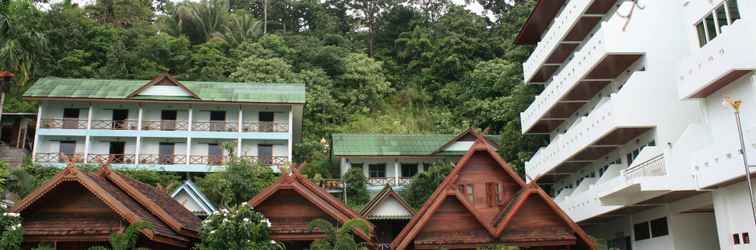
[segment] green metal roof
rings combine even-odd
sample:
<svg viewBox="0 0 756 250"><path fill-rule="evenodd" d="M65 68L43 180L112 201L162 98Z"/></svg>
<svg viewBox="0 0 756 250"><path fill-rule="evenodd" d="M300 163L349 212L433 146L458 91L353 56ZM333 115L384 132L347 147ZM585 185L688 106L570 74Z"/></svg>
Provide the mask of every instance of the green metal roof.
<svg viewBox="0 0 756 250"><path fill-rule="evenodd" d="M347 133L343 134L332 134L332 148L334 156L421 156L430 155L436 150L457 136L454 134L354 134ZM494 143L498 143L500 135L486 135L485 137L490 141ZM452 152L446 151L439 153L443 155L461 155L466 152Z"/></svg>
<svg viewBox="0 0 756 250"><path fill-rule="evenodd" d="M261 83L239 82L212 82L180 81L184 86L198 95L201 101L248 102L277 103L305 103L305 84ZM102 99L127 99L129 95L151 80L125 80L103 79L79 79L57 78L42 78L36 82L24 93L24 97L49 98L79 98ZM192 100L188 97L162 96L136 96L132 99L149 100Z"/></svg>

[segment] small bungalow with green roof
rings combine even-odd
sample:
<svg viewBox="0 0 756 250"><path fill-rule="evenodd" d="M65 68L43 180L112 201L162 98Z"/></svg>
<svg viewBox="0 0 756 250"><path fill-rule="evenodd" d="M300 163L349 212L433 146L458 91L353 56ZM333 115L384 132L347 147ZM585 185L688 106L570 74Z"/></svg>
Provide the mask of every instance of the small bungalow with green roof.
<svg viewBox="0 0 756 250"><path fill-rule="evenodd" d="M61 154L72 156L84 163L93 163L103 159L111 161L114 167L135 167L177 172L210 172L220 170L223 163L228 160L230 149L238 156L267 165L282 165L291 161L293 144L300 140L302 110L305 100L305 85L296 83L204 82L188 81L179 81L166 73L149 80L81 79L47 78L40 79L25 92L23 98L40 102L37 114L37 132L34 139L33 160L41 164L62 165Z"/></svg>
<svg viewBox="0 0 756 250"><path fill-rule="evenodd" d="M434 162L441 161L455 162L466 153L475 141L474 133L480 133L474 129L468 129L456 135L452 134L369 134L347 133L331 134L331 141L332 145L331 156L332 161L338 162L342 176L352 167L361 167L368 180L368 189L372 192L379 192L386 184L400 189L409 182L410 178L430 167ZM500 139L500 135L485 135L491 144L497 145Z"/></svg>

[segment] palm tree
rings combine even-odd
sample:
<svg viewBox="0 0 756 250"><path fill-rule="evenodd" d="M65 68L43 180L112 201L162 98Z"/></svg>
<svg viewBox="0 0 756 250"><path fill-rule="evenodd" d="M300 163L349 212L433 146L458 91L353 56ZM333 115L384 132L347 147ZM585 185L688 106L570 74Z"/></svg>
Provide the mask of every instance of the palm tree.
<svg viewBox="0 0 756 250"><path fill-rule="evenodd" d="M365 232L369 231L369 223L363 219L357 218L348 220L339 227L335 226L326 220L318 218L309 223L309 230L313 230L317 229L326 235L326 239L320 239L313 241L310 247L313 250L342 250L367 249L366 247L362 246L356 242L351 234L352 230L356 229Z"/></svg>
<svg viewBox="0 0 756 250"><path fill-rule="evenodd" d="M221 35L221 38L232 47L236 47L246 41L259 37L262 33L262 23L250 15L245 13L231 15L232 16L224 26L224 31Z"/></svg>
<svg viewBox="0 0 756 250"><path fill-rule="evenodd" d="M200 3L190 5L190 11L191 23L193 27L200 35L202 40L206 41L212 37L212 36L221 31L224 23L225 15L228 9L228 0L211 0L209 1L203 1Z"/></svg>
<svg viewBox="0 0 756 250"><path fill-rule="evenodd" d="M34 17L41 12L29 1L11 1L6 13L0 17L0 67L15 73L17 77L16 84L23 86L32 79L33 59L39 54L46 50L47 40L44 34L35 30L33 27L28 27L28 20L23 20L23 17Z"/></svg>

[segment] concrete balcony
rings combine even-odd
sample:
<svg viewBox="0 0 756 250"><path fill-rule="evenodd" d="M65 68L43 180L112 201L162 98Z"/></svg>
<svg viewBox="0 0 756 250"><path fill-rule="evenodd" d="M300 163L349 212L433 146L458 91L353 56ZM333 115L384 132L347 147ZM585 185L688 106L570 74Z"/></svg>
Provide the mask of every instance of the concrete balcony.
<svg viewBox="0 0 756 250"><path fill-rule="evenodd" d="M521 114L522 128L523 133L548 133L560 125L617 77L624 72L643 55L641 45L634 40L632 34L622 32L620 21L614 20L610 22L602 22L601 27L575 54L573 59L553 78L541 94L537 96L532 104Z"/></svg>
<svg viewBox="0 0 756 250"><path fill-rule="evenodd" d="M548 146L540 148L536 153L525 165L527 175L537 180L544 178L554 178L558 176L571 174L628 142L655 127L655 123L648 110L638 105L637 96L652 95L655 82L653 76L647 72L636 72L630 78L621 91L601 100L588 116L580 117L564 134L556 135Z"/></svg>
<svg viewBox="0 0 756 250"><path fill-rule="evenodd" d="M691 169L696 179L698 187L703 189L714 188L718 186L722 186L744 180L745 172L742 155L740 153L737 135L733 134L721 135L715 142L709 144L700 151L692 152L689 156ZM746 150L749 157L749 165L754 165L754 160L756 156L756 126L749 128L745 128L745 136ZM756 169L752 168L751 173L752 175L756 174Z"/></svg>
<svg viewBox="0 0 756 250"><path fill-rule="evenodd" d="M667 161L660 147L650 146L643 149L630 167L621 171L621 175L611 182L614 185L607 185L598 195L598 196L603 205L616 205L625 206L643 202L666 194L678 190L685 190L680 183L668 173L667 166Z"/></svg>
<svg viewBox="0 0 756 250"><path fill-rule="evenodd" d="M613 205L606 206L600 202L599 195L603 190L620 185L621 181L621 172L626 166L619 164L615 164L610 166L607 170L601 177L593 178L587 178L567 196L556 200L558 204L574 221L579 222L621 208L621 206Z"/></svg>
<svg viewBox="0 0 756 250"><path fill-rule="evenodd" d="M701 48L694 49L690 57L681 61L682 65L679 71L678 94L680 99L697 98L704 98L716 91L756 69L756 57L750 56L756 48L756 25L753 19L742 19L736 21L731 25L723 27L722 33Z"/></svg>
<svg viewBox="0 0 756 250"><path fill-rule="evenodd" d="M617 0L571 0L564 6L560 12L552 22L546 33L541 39L534 51L528 59L523 65L524 69L525 83L540 83L548 81L562 64L566 61L579 45L599 23L604 15L613 7Z"/></svg>

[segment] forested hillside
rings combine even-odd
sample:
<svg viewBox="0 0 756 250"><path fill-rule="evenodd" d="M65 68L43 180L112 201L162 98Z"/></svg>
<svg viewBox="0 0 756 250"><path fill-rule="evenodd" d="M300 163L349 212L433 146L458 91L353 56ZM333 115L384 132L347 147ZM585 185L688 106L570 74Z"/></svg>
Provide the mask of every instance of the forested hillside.
<svg viewBox="0 0 756 250"><path fill-rule="evenodd" d="M491 128L491 133L503 134L501 154L520 168L540 143L541 138L520 136L519 113L525 109L537 91L536 87L523 85L521 64L527 57L530 48L515 46L512 41L535 1L476 0L492 15L484 18L446 0L224 0L184 2L164 0L95 0L91 5L79 6L66 1L43 3L26 0L0 0L0 68L16 73L15 84L6 103L6 112L35 111L35 104L19 100L20 94L40 77L148 79L162 72L169 72L181 80L241 81L260 82L304 82L307 86L303 143L296 147L297 159L310 161L325 158L319 140L333 132L440 133L454 133L468 127Z"/></svg>

